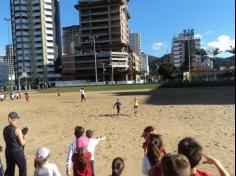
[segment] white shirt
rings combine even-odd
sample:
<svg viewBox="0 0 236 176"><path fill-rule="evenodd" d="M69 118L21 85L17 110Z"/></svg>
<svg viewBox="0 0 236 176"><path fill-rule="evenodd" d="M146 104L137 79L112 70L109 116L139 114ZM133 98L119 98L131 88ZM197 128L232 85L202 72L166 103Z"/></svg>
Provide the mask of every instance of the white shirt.
<svg viewBox="0 0 236 176"><path fill-rule="evenodd" d="M66 166L67 168L71 168L72 164L72 155L77 152L76 149L76 141L73 141L69 146L69 148L67 158Z"/></svg>
<svg viewBox="0 0 236 176"><path fill-rule="evenodd" d="M148 173L151 168L150 162L149 161L147 155L145 155L142 161L142 170L143 176L148 176Z"/></svg>
<svg viewBox="0 0 236 176"><path fill-rule="evenodd" d="M55 164L45 163L47 164L43 165L43 167L39 169L40 170L34 172L34 176L61 176L61 175L56 165Z"/></svg>
<svg viewBox="0 0 236 176"><path fill-rule="evenodd" d="M88 152L90 152L92 155L91 160L94 160L95 156L95 149L98 143L103 140L105 139L105 137L103 138L98 139L90 138L89 143L87 148Z"/></svg>
<svg viewBox="0 0 236 176"><path fill-rule="evenodd" d="M84 90L80 90L81 95L85 95L85 91Z"/></svg>

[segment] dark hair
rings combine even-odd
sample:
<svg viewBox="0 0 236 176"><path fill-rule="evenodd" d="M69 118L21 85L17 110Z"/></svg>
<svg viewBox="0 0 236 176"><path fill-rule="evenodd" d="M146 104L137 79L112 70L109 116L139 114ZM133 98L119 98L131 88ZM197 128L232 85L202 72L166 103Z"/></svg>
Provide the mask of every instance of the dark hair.
<svg viewBox="0 0 236 176"><path fill-rule="evenodd" d="M49 156L45 158L40 158L36 157L34 161L34 166L35 170L37 170L38 171L41 167L42 169L42 167L47 161L49 157Z"/></svg>
<svg viewBox="0 0 236 176"><path fill-rule="evenodd" d="M152 134L150 137L150 139L148 143L147 150L147 156L149 161L152 167L153 166L157 164L161 162L160 161L162 156L163 143L161 135L157 134L157 135Z"/></svg>
<svg viewBox="0 0 236 176"><path fill-rule="evenodd" d="M147 126L146 128L145 126L144 132L148 132L147 133L155 130L156 129L152 126Z"/></svg>
<svg viewBox="0 0 236 176"><path fill-rule="evenodd" d="M164 156L161 161L161 167L162 175L165 176L189 176L190 174L190 165L188 160L185 156L181 154L177 154L173 155L172 154L168 154Z"/></svg>
<svg viewBox="0 0 236 176"><path fill-rule="evenodd" d="M112 163L112 176L120 176L122 172L124 169L124 160L120 157L118 157L114 159Z"/></svg>
<svg viewBox="0 0 236 176"><path fill-rule="evenodd" d="M93 131L91 130L87 130L86 133L87 138L92 138L93 136Z"/></svg>
<svg viewBox="0 0 236 176"><path fill-rule="evenodd" d="M191 168L195 168L198 165L202 158L203 147L202 149L202 147L195 139L188 137L181 140L178 145L178 153L181 154L185 155L188 159L190 163L191 167Z"/></svg>
<svg viewBox="0 0 236 176"><path fill-rule="evenodd" d="M86 157L84 151L85 153L85 149L81 148L79 148L78 150L77 148L78 156L78 164L81 169L84 170L86 169L87 163Z"/></svg>
<svg viewBox="0 0 236 176"><path fill-rule="evenodd" d="M79 137L83 136L85 129L84 128L80 126L76 126L74 132L74 136L75 134L76 138L81 138Z"/></svg>

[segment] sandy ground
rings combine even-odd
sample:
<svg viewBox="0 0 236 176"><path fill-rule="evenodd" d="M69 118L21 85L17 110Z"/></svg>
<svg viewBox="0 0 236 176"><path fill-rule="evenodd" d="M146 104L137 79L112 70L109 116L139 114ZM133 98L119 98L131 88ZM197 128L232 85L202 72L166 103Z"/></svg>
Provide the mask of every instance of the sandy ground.
<svg viewBox="0 0 236 176"><path fill-rule="evenodd" d="M18 112L22 117L19 122L19 127L27 126L30 130L27 139L26 152L28 167L28 175L32 175L33 171L33 162L36 149L42 146L46 146L51 149L51 160L57 164L62 175L65 175L65 164L68 146L74 139L73 130L76 125L81 125L87 129L91 129L95 131L95 136L106 136L107 140L99 144L96 149L95 168L97 176L106 176L111 173L111 163L114 157L120 156L124 158L126 167L123 176L141 176L141 162L143 155L142 144L143 140L140 136L144 127L148 125L154 125L163 136L167 150L171 152L176 152L178 142L181 138L189 136L195 137L205 147L205 152L219 159L231 174L235 176L235 97L235 92L234 88L196 88L192 89L163 89L155 91L146 90L142 91L116 92L87 92L88 101L85 103L81 103L79 93L62 93L61 98L54 94L31 94L31 98L30 103L25 102L24 99L14 102L9 100L5 102L0 103L0 132L7 123L7 116L9 112L14 111ZM122 114L118 117L114 116L115 110L111 107L118 96L122 103ZM134 115L132 107L133 105L132 101L135 96L139 97L140 105L138 115ZM209 170L214 173L217 173L213 166L201 166L201 168ZM4 154L1 152L1 158L5 164ZM3 138L0 137L0 144L4 146Z"/></svg>

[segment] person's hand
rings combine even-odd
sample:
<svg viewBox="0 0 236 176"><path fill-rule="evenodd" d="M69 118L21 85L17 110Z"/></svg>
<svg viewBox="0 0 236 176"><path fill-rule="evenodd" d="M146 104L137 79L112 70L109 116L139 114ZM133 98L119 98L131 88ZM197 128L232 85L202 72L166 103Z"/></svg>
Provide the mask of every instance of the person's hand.
<svg viewBox="0 0 236 176"><path fill-rule="evenodd" d="M68 167L66 170L66 175L69 176L71 175L70 170Z"/></svg>
<svg viewBox="0 0 236 176"><path fill-rule="evenodd" d="M204 154L202 155L205 159L203 162L203 164L212 164L216 165L218 161L218 160L210 156Z"/></svg>

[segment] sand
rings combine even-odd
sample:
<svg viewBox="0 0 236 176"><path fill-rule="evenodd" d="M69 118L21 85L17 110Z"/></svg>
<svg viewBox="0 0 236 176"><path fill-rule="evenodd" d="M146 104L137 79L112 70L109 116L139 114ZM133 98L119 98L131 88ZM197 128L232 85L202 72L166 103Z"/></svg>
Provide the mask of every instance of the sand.
<svg viewBox="0 0 236 176"><path fill-rule="evenodd" d="M0 132L7 124L7 116L9 112L14 111L18 112L22 118L20 120L18 125L22 128L26 126L30 129L27 138L27 143L25 151L27 157L28 171L28 175L32 175L33 171L33 162L36 149L42 146L45 146L51 149L51 160L57 164L62 175L65 175L65 167L68 145L74 140L73 131L75 126L80 125L88 129L94 130L96 136L105 136L108 138L96 147L95 166L96 176L108 176L111 172L111 162L115 157L120 156L125 159L125 168L123 176L141 176L141 162L143 155L142 144L143 140L140 136L145 126L152 125L162 134L166 147L169 152L176 152L178 141L184 137L190 136L196 138L204 147L205 153L212 155L221 161L231 175L235 175L235 97L235 92L234 88L194 88L192 89L163 89L155 91L150 90L121 92L87 92L88 101L81 104L79 92L75 93L62 93L62 97L57 97L57 94L32 94L29 104L24 99L17 101L12 101L8 100L0 103ZM121 99L122 106L121 116L117 117L112 106L117 97ZM133 112L133 98L138 95L140 105L138 114L135 116ZM200 165L200 168L217 173L214 167ZM5 160L4 153L1 153L2 160L5 166ZM1 136L0 144L4 146L4 141Z"/></svg>

